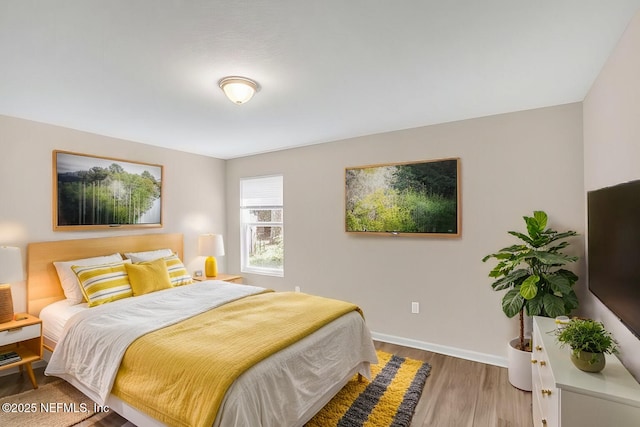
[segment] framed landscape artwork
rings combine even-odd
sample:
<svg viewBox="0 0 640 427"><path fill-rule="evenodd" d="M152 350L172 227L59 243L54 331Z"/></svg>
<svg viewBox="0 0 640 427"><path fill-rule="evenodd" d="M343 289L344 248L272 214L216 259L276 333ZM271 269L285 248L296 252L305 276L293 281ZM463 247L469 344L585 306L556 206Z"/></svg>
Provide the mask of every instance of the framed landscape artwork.
<svg viewBox="0 0 640 427"><path fill-rule="evenodd" d="M105 157L99 157L63 151L55 150L53 154L53 230L62 231L127 227L162 227L162 195L163 167L159 165L128 161Z"/></svg>
<svg viewBox="0 0 640 427"><path fill-rule="evenodd" d="M456 237L461 236L460 186L460 158L449 158L445 159L353 167L345 168L345 228L348 233Z"/></svg>

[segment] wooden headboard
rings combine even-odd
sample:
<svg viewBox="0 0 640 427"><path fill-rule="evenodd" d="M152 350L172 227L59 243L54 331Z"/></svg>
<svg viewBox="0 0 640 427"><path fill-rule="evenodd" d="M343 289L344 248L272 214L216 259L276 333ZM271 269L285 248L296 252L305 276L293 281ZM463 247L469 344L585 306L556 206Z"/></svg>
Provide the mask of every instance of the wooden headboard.
<svg viewBox="0 0 640 427"><path fill-rule="evenodd" d="M54 302L65 298L56 270L53 264L54 261L64 261L120 253L145 251L164 248L171 248L182 260L183 254L183 236L180 232L170 234L159 234L133 235L97 238L66 240L29 243L27 250L27 308L29 313L37 316L43 307Z"/></svg>

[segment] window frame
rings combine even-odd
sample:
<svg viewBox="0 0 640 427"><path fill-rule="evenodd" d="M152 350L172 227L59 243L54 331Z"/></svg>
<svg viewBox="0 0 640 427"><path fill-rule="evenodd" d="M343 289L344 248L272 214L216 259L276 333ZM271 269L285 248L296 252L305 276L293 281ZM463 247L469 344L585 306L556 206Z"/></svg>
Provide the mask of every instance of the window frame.
<svg viewBox="0 0 640 427"><path fill-rule="evenodd" d="M270 175L241 178L240 183L240 244L241 272L245 273L279 277L284 277L284 202L283 198L284 186L284 179L282 174L274 174ZM279 227L282 240L283 252L282 264L281 268L265 267L253 266L249 265L250 256L247 244L247 235L250 229L257 227ZM283 204L244 204L243 183L248 181L274 178L278 176L281 180L280 192L281 191L280 199ZM245 217L250 217L250 212L256 210L281 210L281 221L245 221Z"/></svg>

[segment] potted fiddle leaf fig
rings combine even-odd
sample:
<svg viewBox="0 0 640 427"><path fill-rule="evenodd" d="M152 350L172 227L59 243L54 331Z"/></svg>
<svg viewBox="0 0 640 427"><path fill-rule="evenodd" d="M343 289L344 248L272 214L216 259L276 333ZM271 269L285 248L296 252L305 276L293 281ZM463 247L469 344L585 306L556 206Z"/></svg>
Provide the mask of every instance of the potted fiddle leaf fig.
<svg viewBox="0 0 640 427"><path fill-rule="evenodd" d="M488 276L496 280L490 286L496 291L507 291L502 299L502 307L504 314L510 318L519 315L519 337L510 343L510 348L514 347L521 352L529 351L529 340L525 340L524 331L524 314L551 317L567 315L579 305L573 286L579 278L573 272L563 267L576 261L579 257L566 255L561 251L570 245L565 239L578 235L575 231L559 232L547 227L548 217L544 211L534 211L532 217L524 216L527 232L508 231L508 233L518 238L521 242L504 248L483 258L483 263L493 258L499 262L490 272ZM513 362L519 365L526 362L523 374L515 374L515 367L509 369L510 380L513 385L524 390L531 390L530 356L526 354L517 356L525 362ZM518 380L515 376L520 376L523 380Z"/></svg>
<svg viewBox="0 0 640 427"><path fill-rule="evenodd" d="M571 349L571 359L574 365L579 369L588 372L599 372L605 367L606 361L604 354L613 354L618 352L617 347L617 343L609 331L607 331L602 323L589 319L581 319L575 318L563 327L556 330L556 339L563 346L568 344Z"/></svg>

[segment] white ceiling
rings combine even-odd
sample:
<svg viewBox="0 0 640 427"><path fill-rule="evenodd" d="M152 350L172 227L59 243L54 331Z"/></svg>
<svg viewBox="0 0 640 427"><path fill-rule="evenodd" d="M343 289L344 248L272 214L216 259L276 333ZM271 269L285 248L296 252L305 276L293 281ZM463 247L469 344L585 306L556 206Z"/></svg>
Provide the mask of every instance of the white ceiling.
<svg viewBox="0 0 640 427"><path fill-rule="evenodd" d="M582 100L639 5L640 0L403 0L56 0L0 0L0 113L91 132L225 159L382 132L578 101ZM216 84L220 77L240 74L257 80L262 88L249 103L238 106L227 100Z"/></svg>

